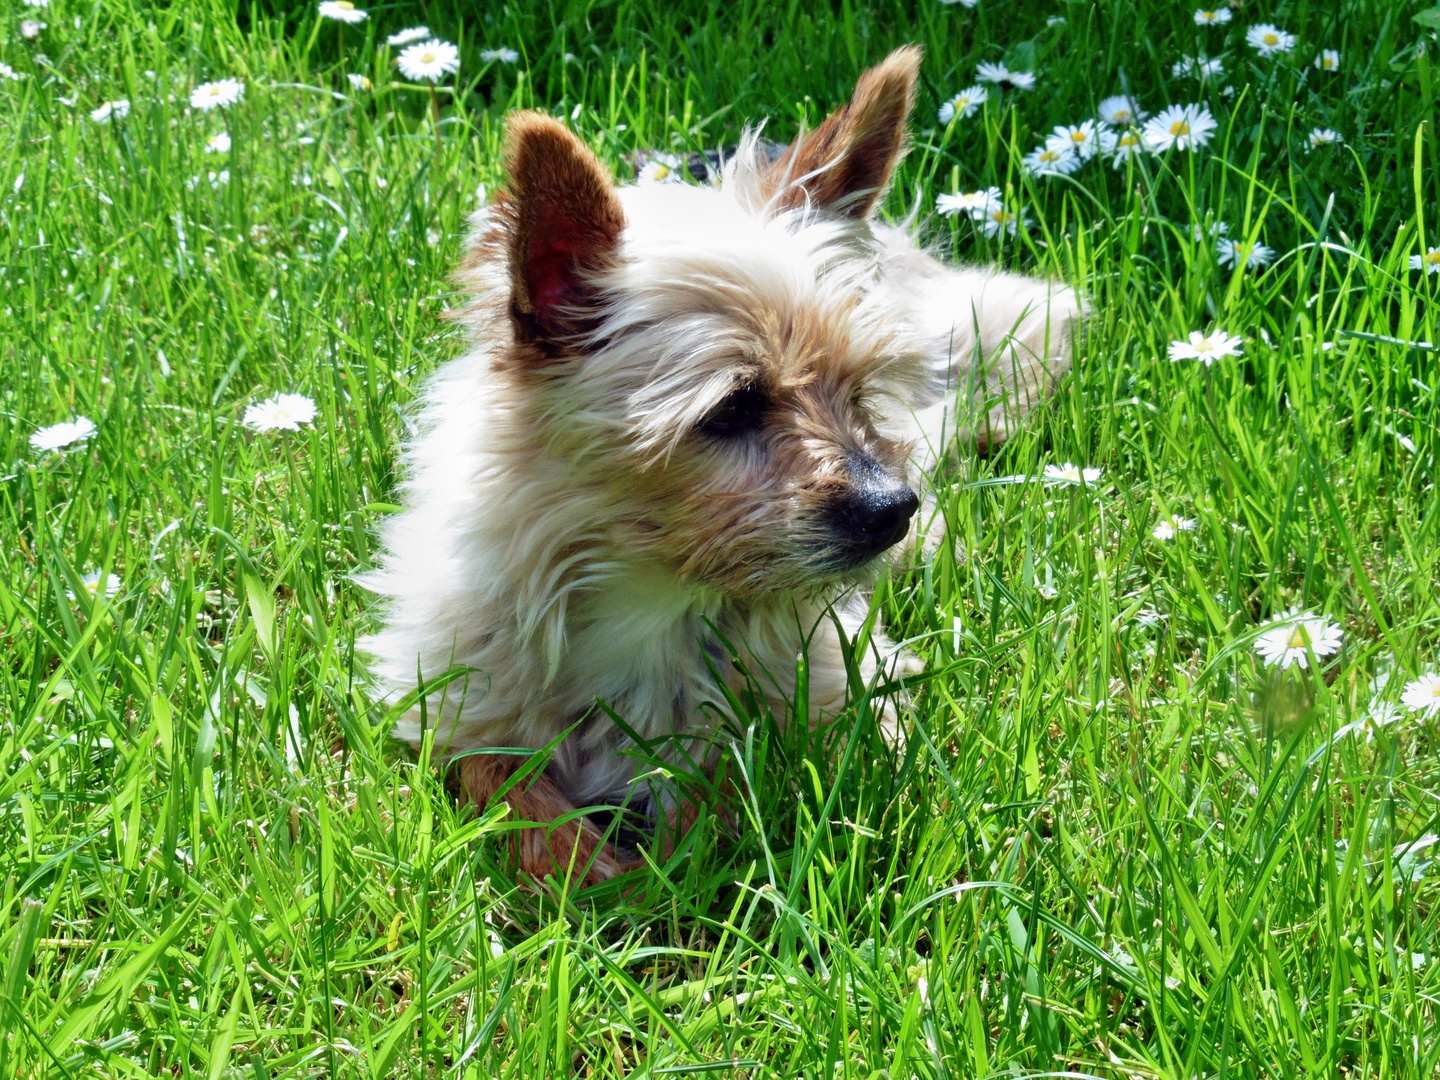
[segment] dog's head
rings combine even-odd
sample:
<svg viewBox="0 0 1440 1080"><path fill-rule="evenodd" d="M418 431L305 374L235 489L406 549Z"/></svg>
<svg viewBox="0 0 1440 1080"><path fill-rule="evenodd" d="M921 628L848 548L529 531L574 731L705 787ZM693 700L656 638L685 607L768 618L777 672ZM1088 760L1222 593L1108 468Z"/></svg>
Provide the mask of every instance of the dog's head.
<svg viewBox="0 0 1440 1080"><path fill-rule="evenodd" d="M517 114L508 127L509 190L486 213L470 266L493 286L480 333L493 336L507 322L514 339L494 351L496 376L506 382L545 454L580 494L604 493L611 520L595 523L620 543L651 553L685 577L736 597L852 581L906 533L918 499L906 480L907 449L885 423L905 410L925 374L923 353L900 317L880 268L867 219L885 190L902 149L920 55L916 49L901 49L861 77L852 100L770 165L742 152L721 189L674 185L616 188L593 154L557 121L536 113Z"/></svg>

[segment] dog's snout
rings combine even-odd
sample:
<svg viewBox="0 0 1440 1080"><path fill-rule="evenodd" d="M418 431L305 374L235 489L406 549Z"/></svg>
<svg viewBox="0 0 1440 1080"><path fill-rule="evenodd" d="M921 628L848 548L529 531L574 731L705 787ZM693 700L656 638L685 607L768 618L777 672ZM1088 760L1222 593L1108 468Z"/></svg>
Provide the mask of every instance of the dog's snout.
<svg viewBox="0 0 1440 1080"><path fill-rule="evenodd" d="M856 456L850 460L851 491L835 504L833 514L835 526L843 540L868 556L879 553L902 539L918 506L918 496L907 484L885 470L871 458Z"/></svg>

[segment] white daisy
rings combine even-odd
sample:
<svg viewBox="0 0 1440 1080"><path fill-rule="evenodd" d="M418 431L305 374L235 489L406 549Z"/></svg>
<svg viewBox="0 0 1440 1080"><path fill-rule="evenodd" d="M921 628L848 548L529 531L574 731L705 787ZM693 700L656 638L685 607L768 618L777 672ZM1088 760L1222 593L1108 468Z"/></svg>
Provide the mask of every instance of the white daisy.
<svg viewBox="0 0 1440 1080"><path fill-rule="evenodd" d="M1072 174L1082 163L1077 154L1067 147L1053 147L1047 144L1038 147L1022 160L1022 165L1026 172L1036 175Z"/></svg>
<svg viewBox="0 0 1440 1080"><path fill-rule="evenodd" d="M1401 696L1401 701L1407 708L1421 713L1423 718L1430 718L1440 714L1440 674L1428 673L1415 680L1406 684Z"/></svg>
<svg viewBox="0 0 1440 1080"><path fill-rule="evenodd" d="M1102 469L1098 467L1083 467L1067 462L1060 465L1049 464L1043 469L1042 480L1046 486L1057 486L1080 485L1089 486L1098 483L1102 475Z"/></svg>
<svg viewBox="0 0 1440 1080"><path fill-rule="evenodd" d="M38 8L44 8L48 6L49 0L22 0L26 6Z"/></svg>
<svg viewBox="0 0 1440 1080"><path fill-rule="evenodd" d="M1208 368L1218 357L1242 355L1241 348L1244 339L1217 329L1205 334L1198 331L1189 332L1188 341L1172 341L1168 348L1168 357L1172 362L1187 359L1201 360Z"/></svg>
<svg viewBox="0 0 1440 1080"><path fill-rule="evenodd" d="M1331 129L1316 128L1307 136L1308 149L1313 150L1322 146L1335 145L1343 142L1342 136L1337 132Z"/></svg>
<svg viewBox="0 0 1440 1080"><path fill-rule="evenodd" d="M1145 140L1157 154L1173 149L1187 151L1203 146L1209 141L1218 124L1208 108L1198 104L1170 106L1146 124L1143 133Z"/></svg>
<svg viewBox="0 0 1440 1080"><path fill-rule="evenodd" d="M1144 120L1148 114L1141 110L1138 104L1133 98L1123 95L1113 95L1102 100L1097 107L1097 115L1102 122L1119 127L1126 127Z"/></svg>
<svg viewBox="0 0 1440 1080"><path fill-rule="evenodd" d="M971 116L988 97L988 92L983 86L974 85L946 100L939 109L939 123L947 125L956 117L965 118Z"/></svg>
<svg viewBox="0 0 1440 1080"><path fill-rule="evenodd" d="M363 92L373 89L373 84L369 77L363 74L357 73L347 73L347 79L354 90Z"/></svg>
<svg viewBox="0 0 1440 1080"><path fill-rule="evenodd" d="M1160 520L1152 530L1152 535L1156 540L1167 541L1172 539L1181 531L1193 531L1196 526L1196 520L1181 517L1177 515L1171 515Z"/></svg>
<svg viewBox="0 0 1440 1080"><path fill-rule="evenodd" d="M1428 275L1440 272L1440 246L1429 248L1424 255L1413 255L1409 257L1409 266L1411 270L1424 269Z"/></svg>
<svg viewBox="0 0 1440 1080"><path fill-rule="evenodd" d="M1366 744L1371 743L1377 730L1393 725L1402 715L1398 709L1387 703L1381 703L1374 706L1367 715L1344 725L1335 731L1332 742L1350 735L1364 732Z"/></svg>
<svg viewBox="0 0 1440 1080"><path fill-rule="evenodd" d="M391 46L399 46L426 39L432 36L428 27L424 25L405 29L387 36L387 44Z"/></svg>
<svg viewBox="0 0 1440 1080"><path fill-rule="evenodd" d="M1095 120L1086 120L1077 125L1066 125L1056 126L1046 140L1046 147L1050 149L1069 149L1082 162L1089 160L1099 151L1100 145Z"/></svg>
<svg viewBox="0 0 1440 1080"><path fill-rule="evenodd" d="M676 156L665 154L659 154L646 162L637 175L638 183L645 184L676 183L681 182L682 178L679 172L680 162Z"/></svg>
<svg viewBox="0 0 1440 1080"><path fill-rule="evenodd" d="M1202 81L1224 74L1222 58L1209 58L1201 56L1183 58L1172 66L1172 77L1177 78L1193 77Z"/></svg>
<svg viewBox="0 0 1440 1080"><path fill-rule="evenodd" d="M939 0L940 4L951 5L958 4L968 9L978 6L979 0Z"/></svg>
<svg viewBox="0 0 1440 1080"><path fill-rule="evenodd" d="M228 169L223 169L216 172L211 170L208 174L208 179L211 186L217 189L230 181L230 174Z"/></svg>
<svg viewBox="0 0 1440 1080"><path fill-rule="evenodd" d="M285 430L295 431L315 418L317 411L313 400L302 394L280 394L273 398L247 407L243 420L246 425L258 431Z"/></svg>
<svg viewBox="0 0 1440 1080"><path fill-rule="evenodd" d="M1327 72L1338 72L1340 61L1340 53L1333 49L1325 49L1316 58L1314 65L1317 69Z"/></svg>
<svg viewBox="0 0 1440 1080"><path fill-rule="evenodd" d="M1253 268L1267 266L1274 256L1274 251L1261 243L1232 240L1228 238L1222 238L1217 241L1217 262L1221 265L1236 266L1243 262L1246 267Z"/></svg>
<svg viewBox="0 0 1440 1080"><path fill-rule="evenodd" d="M193 90L190 100L191 106L201 111L207 111L219 107L227 107L239 101L243 97L244 84L234 79L226 79L201 84Z"/></svg>
<svg viewBox="0 0 1440 1080"><path fill-rule="evenodd" d="M1005 89L1033 90L1036 81L1034 73L1010 71L1004 63L982 63L977 66L977 81L994 83Z"/></svg>
<svg viewBox="0 0 1440 1080"><path fill-rule="evenodd" d="M27 19L21 21L19 28L23 38L28 40L32 40L37 37L42 31L46 29L48 24L39 20Z"/></svg>
<svg viewBox="0 0 1440 1080"><path fill-rule="evenodd" d="M985 190L952 195L944 193L937 197L937 212L947 216L959 213L963 213L975 220L983 219L987 214L1003 205L1000 189L992 187Z"/></svg>
<svg viewBox="0 0 1440 1080"><path fill-rule="evenodd" d="M495 49L480 50L479 57L483 62L501 62L509 64L515 63L520 59L520 55L516 50L506 47Z"/></svg>
<svg viewBox="0 0 1440 1080"><path fill-rule="evenodd" d="M104 102L90 113L91 120L98 123L104 123L109 122L113 119L122 119L127 116L130 110L130 103L127 99Z"/></svg>
<svg viewBox="0 0 1440 1080"><path fill-rule="evenodd" d="M1123 168L1125 162L1151 149L1146 143L1141 132L1133 128L1122 132L1106 130L1100 131L1100 143L1102 152L1110 158L1116 171Z"/></svg>
<svg viewBox="0 0 1440 1080"><path fill-rule="evenodd" d="M1022 209L1018 215L1002 205L996 204L986 210L981 220L983 220L982 230L985 236L993 238L1002 233L1015 235L1019 226L1029 227L1029 213Z"/></svg>
<svg viewBox="0 0 1440 1080"><path fill-rule="evenodd" d="M1216 25L1230 23L1232 16L1231 11L1226 8L1221 8L1214 10L1196 10L1194 14L1194 22L1198 25Z"/></svg>
<svg viewBox="0 0 1440 1080"><path fill-rule="evenodd" d="M232 147L231 137L227 132L221 131L209 137L204 146L205 153L227 153Z"/></svg>
<svg viewBox="0 0 1440 1080"><path fill-rule="evenodd" d="M81 583L89 599L93 600L102 596L106 599L112 598L120 592L123 583L119 577L113 574L103 574L98 568L84 574L81 579ZM67 596L72 600L76 599L75 593L67 591Z"/></svg>
<svg viewBox="0 0 1440 1080"><path fill-rule="evenodd" d="M411 45L402 51L396 62L403 76L413 81L424 79L436 84L444 75L458 71L459 58L457 46L439 39L433 39L426 42Z"/></svg>
<svg viewBox="0 0 1440 1080"><path fill-rule="evenodd" d="M349 0L323 0L319 3L318 10L320 17L334 20L350 24L354 24L364 21L367 17L367 13L359 9Z"/></svg>
<svg viewBox="0 0 1440 1080"><path fill-rule="evenodd" d="M32 448L41 452L46 452L63 449L86 441L96 433L97 429L94 423L84 416L77 416L74 421L60 423L39 429L32 434L29 441Z"/></svg>
<svg viewBox="0 0 1440 1080"><path fill-rule="evenodd" d="M1302 613L1293 608L1264 624L1270 627L1255 640L1254 648L1266 664L1285 668L1294 664L1303 669L1308 668L1310 653L1319 660L1338 651L1343 643L1343 630L1324 616Z"/></svg>
<svg viewBox="0 0 1440 1080"><path fill-rule="evenodd" d="M1271 24L1258 24L1249 28L1246 33L1246 42L1257 50L1263 58L1290 51L1296 42L1295 36Z"/></svg>
<svg viewBox="0 0 1440 1080"><path fill-rule="evenodd" d="M1206 224L1196 223L1191 224L1191 239L1199 243L1208 237L1228 236L1228 224L1222 221L1211 221Z"/></svg>

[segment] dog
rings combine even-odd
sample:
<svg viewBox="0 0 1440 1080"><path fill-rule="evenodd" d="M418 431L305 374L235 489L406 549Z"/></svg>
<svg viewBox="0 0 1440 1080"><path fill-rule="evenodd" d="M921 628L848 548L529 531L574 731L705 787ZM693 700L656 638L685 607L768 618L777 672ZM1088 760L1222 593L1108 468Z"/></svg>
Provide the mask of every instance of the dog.
<svg viewBox="0 0 1440 1080"><path fill-rule="evenodd" d="M616 185L596 156L560 122L536 111L512 114L506 128L507 189L478 212L458 281L472 298L455 314L471 330L473 347L431 377L405 461L404 508L383 526L384 557L363 583L384 599L384 626L363 644L384 701L413 700L395 735L418 747L429 729L438 760L450 759L464 798L482 807L501 797L519 823L514 852L523 871L601 882L637 864L578 808L619 805L683 829L686 809L637 775L631 732L670 756L713 764L718 678L740 685L730 648L744 646L776 718L795 700L798 653L806 652L808 715L790 720L818 724L845 706L848 685L841 633L856 636L868 616L867 584L885 569L887 553L923 531L915 525L930 471L956 441L998 444L1068 369L1082 304L1067 286L981 268L949 268L875 213L902 154L922 54L903 46L860 77L850 102L774 156L752 130L725 164L719 184ZM867 681L903 659L878 630L860 663ZM550 749L544 768L516 780L525 759L490 748ZM425 683L458 671L442 689Z"/></svg>

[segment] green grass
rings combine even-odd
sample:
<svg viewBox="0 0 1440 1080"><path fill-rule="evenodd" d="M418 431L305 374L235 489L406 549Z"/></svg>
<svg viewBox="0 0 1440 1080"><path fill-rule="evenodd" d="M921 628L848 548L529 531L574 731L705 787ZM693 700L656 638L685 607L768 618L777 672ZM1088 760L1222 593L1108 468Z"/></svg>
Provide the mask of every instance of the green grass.
<svg viewBox="0 0 1440 1080"><path fill-rule="evenodd" d="M1031 5L718 3L379 7L357 28L222 3L52 2L0 14L0 57L25 77L0 81L0 409L0 852L0 1076L46 1077L977 1077L1066 1071L1104 1077L1430 1077L1440 1056L1437 875L1397 847L1440 829L1435 722L1407 713L1372 739L1331 736L1437 663L1440 402L1434 279L1406 268L1440 230L1431 70L1411 4L1366 0L1245 6L1228 29L1197 29L1188 6L1147 0ZM953 544L897 576L876 601L892 629L931 663L911 690L911 738L897 751L877 738L865 695L833 728L813 735L742 714L730 766L740 792L734 824L704 820L672 863L595 890L517 888L498 819L460 814L430 767L390 740L353 645L375 618L350 576L375 558L374 529L394 502L396 451L417 386L461 344L439 316L457 300L446 281L480 185L498 186L500 117L529 104L563 114L623 176L632 148L714 146L766 114L780 139L842 100L861 67L912 39L928 47L913 147L886 208L895 218L945 192L1006 184L1035 222L1017 241L988 241L958 219L927 219L926 234L956 257L1059 275L1083 290L1093 311L1074 374L1033 423L993 458L969 463L944 502ZM1209 101L1222 127L1204 152L1035 182L1017 163L1054 124L1079 120L1125 83L1152 112L1168 102ZM1316 673L1263 668L1250 645L1262 620L1296 604L1342 623L1346 646ZM375 41L419 20L464 48L455 93L429 94L399 87ZM940 131L937 102L970 83L978 60L1038 68L1041 86ZM322 415L302 433L257 435L239 423L246 404L288 390L312 395ZM1234 272L1190 232L1209 215L1277 250L1269 269ZM1215 324L1245 336L1245 356L1207 368L1164 358L1169 340ZM1269 19L1300 37L1291 59L1260 60L1240 42L1247 23ZM1096 490L999 481L1066 461L1105 468ZM83 448L36 454L30 433L80 414L100 429ZM192 86L231 75L247 82L243 103L223 113L187 112ZM1203 91L1168 76L1181 55L1224 52L1228 77ZM1162 543L1150 530L1164 513L1196 518L1197 529ZM122 581L109 601L91 600L80 577L99 568ZM1344 146L1305 152L1314 126L1339 129ZM89 109L127 97L127 119L93 124ZM1321 46L1342 50L1339 76L1309 68ZM479 48L517 47L519 65L483 65ZM352 94L344 73L368 72L376 91ZM23 16L50 23L36 42L19 36ZM206 155L203 140L224 129L232 151Z"/></svg>

